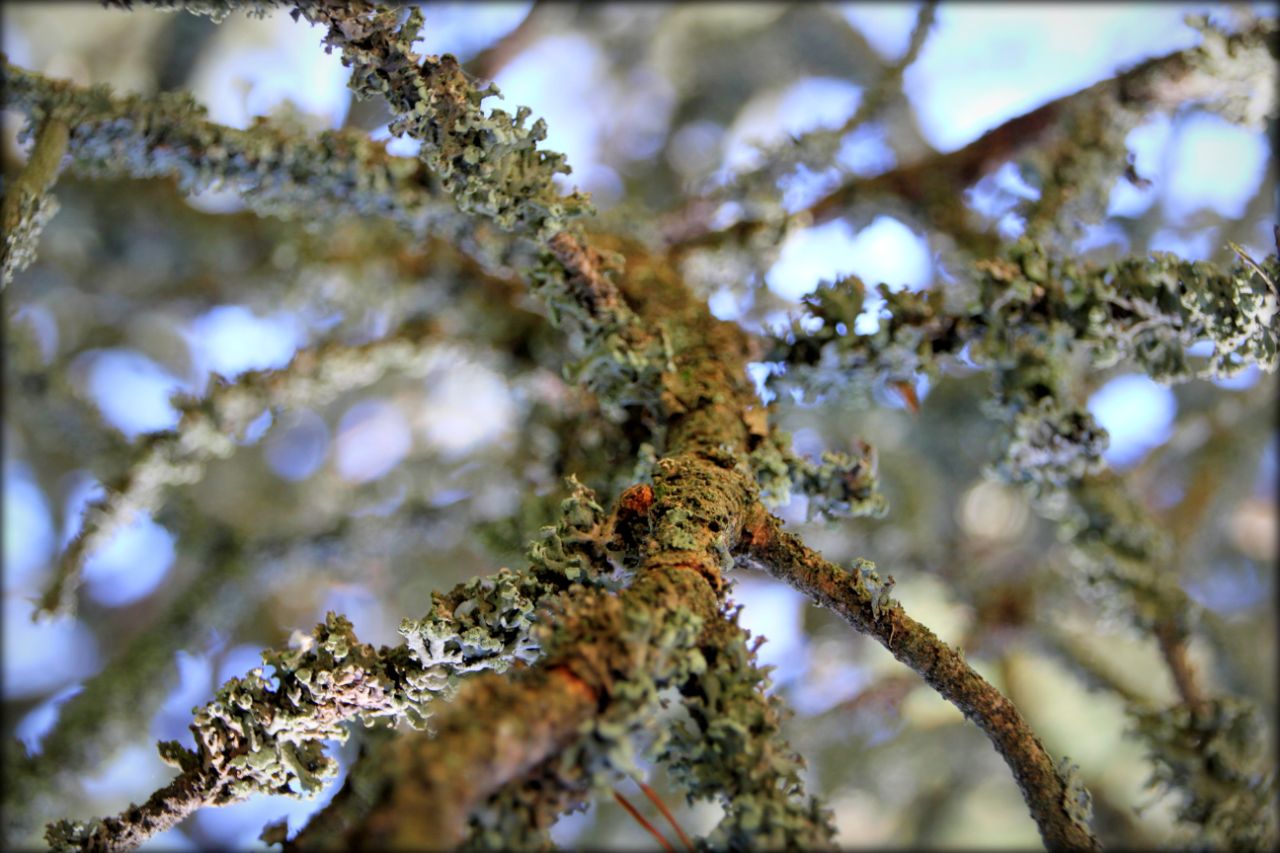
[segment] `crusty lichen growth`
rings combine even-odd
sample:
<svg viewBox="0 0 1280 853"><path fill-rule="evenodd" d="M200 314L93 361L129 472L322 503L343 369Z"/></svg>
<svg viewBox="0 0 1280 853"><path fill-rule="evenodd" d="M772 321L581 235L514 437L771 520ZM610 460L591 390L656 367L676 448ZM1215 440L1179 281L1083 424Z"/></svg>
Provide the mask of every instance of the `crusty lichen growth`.
<svg viewBox="0 0 1280 853"><path fill-rule="evenodd" d="M749 642L750 634L737 625L737 609L728 611L709 629L715 636L707 655L707 669L690 680L681 690L689 721L678 721L661 756L676 782L684 787L691 802L697 799L716 799L725 810L725 817L699 845L705 849L819 849L831 847L835 833L831 815L818 800L805 795L799 774L804 764L781 736L781 725L788 712L776 696L765 694L769 684L768 669L756 665L756 651L764 638Z"/></svg>
<svg viewBox="0 0 1280 853"><path fill-rule="evenodd" d="M1149 746L1148 756L1154 768L1148 785L1176 795L1179 820L1198 826L1194 844L1212 849L1253 850L1274 849L1277 839L1276 807L1277 783L1274 766L1267 760L1271 752L1264 748L1264 725L1260 713L1252 704L1229 696L1204 703L1194 709L1183 704L1164 710L1133 710L1136 731Z"/></svg>
<svg viewBox="0 0 1280 853"><path fill-rule="evenodd" d="M564 584L603 584L608 580L607 569L609 565L607 550L612 531L608 515L598 502L595 494L571 475L565 480L570 493L560 502L557 523L543 528L539 539L530 544L527 554L532 573L537 577L563 579Z"/></svg>
<svg viewBox="0 0 1280 853"><path fill-rule="evenodd" d="M292 7L292 14L327 28L325 47L340 51L344 65L351 68L350 89L362 98L384 97L394 113L390 132L411 137L423 143L419 155L462 212L492 220L505 230L529 233L541 241L564 229L568 220L589 210L586 196L576 193L563 197L552 182L553 175L570 172L562 154L537 150L537 143L545 138L546 126L541 119L525 128L530 111L520 107L514 116L500 109L485 113L481 102L501 93L491 84L482 90L464 73L453 55L421 57L411 49L423 25L422 10L385 7L363 0L235 3L175 0L153 0L153 4L165 8L181 7L194 13L223 18L229 9L249 6L260 12L275 7Z"/></svg>
<svg viewBox="0 0 1280 853"><path fill-rule="evenodd" d="M361 97L384 96L395 114L390 130L394 135L406 135L422 142L420 156L463 212L490 219L506 230L519 230L543 241L565 228L568 220L589 210L586 197L576 193L563 197L552 181L553 175L570 173L562 154L538 150L537 143L545 138L546 127L541 118L525 128L531 110L521 107L512 115L503 110L483 111L482 101L500 94L495 85L480 89L468 78L452 55L419 57L411 48L423 25L422 11L412 6L401 24L402 10L385 8L360 0L332 3L297 2L294 13L328 27L325 44L341 51L344 64L352 69L350 88Z"/></svg>
<svg viewBox="0 0 1280 853"><path fill-rule="evenodd" d="M72 127L66 148L72 172L94 178L123 177L175 177L184 191L195 192L213 187L237 190L250 207L261 214L311 218L344 215L375 215L390 218L421 234L431 231L454 233L459 216L418 160L387 156L384 144L352 131L325 131L315 136L262 121L242 131L207 120L207 110L187 93L158 93L154 95L114 95L108 86L81 87L67 81L52 79L4 62L3 79L4 107L21 111L36 123L57 115Z"/></svg>
<svg viewBox="0 0 1280 853"><path fill-rule="evenodd" d="M105 762L136 733L137 720L149 718L161 706L176 682L174 650L197 643L210 630L225 630L240 612L253 560L230 542L226 531L218 530L204 536L188 531L193 544L201 548L207 567L168 607L164 616L131 640L106 667L84 682L83 689L60 707L56 724L41 740L39 754L27 754L15 739L5 745L14 752L5 756L4 835L12 845L28 837L37 825L42 803L60 798L67 780Z"/></svg>
<svg viewBox="0 0 1280 853"><path fill-rule="evenodd" d="M761 497L767 506L774 507L789 503L793 489L808 498L807 512L810 519L819 515L829 518L872 516L883 517L888 511L888 501L879 490L875 451L868 443L859 441L859 455L829 451L823 452L820 463L801 457L792 450L790 434L775 428L750 455L749 460L761 489Z"/></svg>
<svg viewBox="0 0 1280 853"><path fill-rule="evenodd" d="M181 771L169 795L159 792L154 805L100 822L61 821L50 826L48 837L55 850L112 848L127 836L135 844L163 828L155 819L166 814L175 821L196 808L229 804L256 793L311 796L336 773L337 763L322 750L326 739L346 740L348 722L427 725L429 700L453 696L463 675L484 670L503 672L514 663L532 661L541 651L532 633L542 607L564 590L602 583L608 570L598 564L608 520L590 491L571 480L569 497L562 502L562 517L533 549L531 570L519 573L504 569L491 576L472 579L446 594L435 594L430 612L420 620L405 619L399 628L406 641L399 647L377 649L357 641L349 621L333 613L310 635L297 635L290 650L264 650L263 661L275 671L270 681L261 668L225 684L212 702L197 711L192 726L196 747L193 751L174 741L160 743L161 757Z"/></svg>
<svg viewBox="0 0 1280 853"><path fill-rule="evenodd" d="M585 801L592 794L588 778L573 779L561 771L562 759L553 757L524 777L506 786L473 812L470 819L467 838L461 846L465 849L498 850L555 850L549 831L561 815L585 808Z"/></svg>
<svg viewBox="0 0 1280 853"><path fill-rule="evenodd" d="M1261 130L1276 104L1274 57L1268 55L1267 42L1274 31L1275 19L1260 19L1246 32L1230 34L1210 24L1205 16L1189 16L1186 21L1201 32L1202 43L1187 52L1141 66L1127 74L1121 87L1109 81L1086 90L1060 117L1047 138L1020 158L1025 173L1039 189L1039 197L1025 205L1026 234L1069 250L1073 240L1083 234L1083 226L1100 221L1105 215L1112 184L1127 169L1126 135L1155 109L1179 108L1187 100L1196 99L1198 107L1252 130ZM1210 81L1213 88L1212 98L1199 98Z"/></svg>
<svg viewBox="0 0 1280 853"><path fill-rule="evenodd" d="M617 414L627 405L653 405L656 386L668 355L662 340L647 334L616 286L625 264L622 254L593 247L565 232L556 234L529 273L531 288L545 303L552 323L569 335L570 348L581 357L569 366L566 379L584 384L596 394L607 411Z"/></svg>
<svg viewBox="0 0 1280 853"><path fill-rule="evenodd" d="M161 799L151 811L178 819L199 807L232 804L259 792L294 797L315 795L337 772L337 763L324 753L324 740L346 740L348 721L426 724L425 704L437 694L451 690L458 674L488 668L504 669L514 657L527 650L527 614L535 605L514 591L515 576L504 571L492 579L474 579L457 597L468 596L451 613L441 611L439 601L428 618L402 627L408 644L379 650L358 642L348 620L331 612L311 635L298 635L292 649L263 652L263 661L276 672L269 681L261 668L223 684L213 701L197 711L191 729L195 736L194 751L173 740L159 743L160 757L181 771L170 789L181 789L181 803ZM140 820L136 806L118 817L84 823L64 820L50 825L46 836L53 850L117 849L123 832L143 834L134 843L165 827L155 820ZM441 633L469 638L452 650L432 641Z"/></svg>
<svg viewBox="0 0 1280 853"><path fill-rule="evenodd" d="M1058 773L1065 780L1064 806L1071 820L1085 831L1089 831L1093 819L1092 796L1084 784L1078 766L1064 756L1058 764Z"/></svg>
<svg viewBox="0 0 1280 853"><path fill-rule="evenodd" d="M436 737L408 736L399 742L379 798L364 822L347 837L348 844L378 847L452 847L463 840L469 816L505 786L540 767L553 768L559 782L548 779L550 796L558 786L579 789L585 780L595 786L611 784L620 772L634 772L633 737L650 731L663 687L680 683L705 664L697 648L703 625L715 615L715 593L698 574L672 567L645 572L624 592L588 591L560 598L551 620L537 630L547 654L537 666L515 671L504 678L485 676L465 684L455 701L435 719Z"/></svg>
<svg viewBox="0 0 1280 853"><path fill-rule="evenodd" d="M1069 360L1075 352L1086 352L1099 369L1127 358L1164 383L1233 375L1251 364L1273 373L1277 365L1276 315L1280 305L1274 286L1280 267L1274 255L1259 263L1237 263L1228 270L1162 253L1100 265L1047 256L1041 246L1024 237L1001 258L980 262L959 287L916 292L878 287L886 313L875 333L856 333L854 323L863 306L864 285L853 277L819 289L804 300L814 323L797 322L777 340L770 359L788 364L787 373L771 381L800 389L832 387L847 376L862 384L913 379L918 372L937 379L942 363L964 357L993 374L996 394L990 412L1008 425L1005 448L997 468L1007 480L1061 486L1101 469L1107 434L1073 396ZM1213 352L1198 366L1186 350L1202 339L1212 343Z"/></svg>

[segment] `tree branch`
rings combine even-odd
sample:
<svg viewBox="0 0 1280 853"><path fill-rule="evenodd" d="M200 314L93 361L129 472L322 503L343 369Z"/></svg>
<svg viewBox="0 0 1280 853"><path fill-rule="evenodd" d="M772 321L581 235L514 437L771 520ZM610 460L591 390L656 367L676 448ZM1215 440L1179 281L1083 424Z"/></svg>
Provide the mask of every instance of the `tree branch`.
<svg viewBox="0 0 1280 853"><path fill-rule="evenodd" d="M86 506L79 531L64 549L38 606L36 615L74 609L74 594L86 559L136 513L158 509L168 488L199 482L209 461L230 457L250 423L265 411L324 404L352 389L369 386L388 371L411 371L424 365L437 333L433 323L409 323L386 337L359 346L328 343L298 351L284 368L249 371L230 382L216 377L204 398L180 397L175 400L182 417L176 429L146 434L134 445L132 462L117 482L108 485L104 495Z"/></svg>
<svg viewBox="0 0 1280 853"><path fill-rule="evenodd" d="M258 213L292 217L334 216L342 214L386 216L420 234L431 232L454 233L460 218L421 161L387 155L384 145L354 131L324 132L315 137L260 122L244 131L207 121L204 110L186 93L114 96L106 86L82 87L23 69L5 62L2 79L5 107L24 112L35 121L54 113L71 128L66 148L77 171L97 177L176 177L185 191L193 192L220 185L237 189Z"/></svg>
<svg viewBox="0 0 1280 853"><path fill-rule="evenodd" d="M24 269L34 260L37 241L42 230L57 209L56 201L48 194L61 169L63 158L67 151L70 132L69 122L60 116L49 116L44 118L26 164L20 174L5 186L3 203L0 207L0 228L3 232L3 241L0 245L0 289L7 287L15 274ZM6 79L2 85L6 90L9 84Z"/></svg>
<svg viewBox="0 0 1280 853"><path fill-rule="evenodd" d="M997 246L994 236L973 232L964 222L962 198L955 188L968 187L1013 157L1058 138L1064 125L1086 117L1106 116L1109 138L1120 138L1152 110L1172 110L1190 102L1226 114L1231 120L1257 127L1275 106L1274 61L1270 52L1276 29L1275 19L1260 18L1245 30L1225 38L1209 30L1202 44L1194 48L1148 60L1108 80L1050 102L1002 124L962 148L868 178L848 182L789 218L817 225L842 216L852 205L888 195L908 202L927 221L944 232L962 233L978 256L990 254ZM686 224L670 247L676 253L729 241L743 243L768 223L744 219L724 230L694 229Z"/></svg>
<svg viewBox="0 0 1280 853"><path fill-rule="evenodd" d="M831 564L781 528L781 522L761 509L750 520L742 541L742 557L805 593L816 603L833 609L858 631L874 638L899 660L920 674L929 684L983 730L1009 766L1045 842L1050 849L1099 849L1099 845L1088 826L1088 811L1080 806L1083 789L1072 785L1067 774L1061 771L1014 706L967 664L962 656L887 598L887 584L879 585Z"/></svg>

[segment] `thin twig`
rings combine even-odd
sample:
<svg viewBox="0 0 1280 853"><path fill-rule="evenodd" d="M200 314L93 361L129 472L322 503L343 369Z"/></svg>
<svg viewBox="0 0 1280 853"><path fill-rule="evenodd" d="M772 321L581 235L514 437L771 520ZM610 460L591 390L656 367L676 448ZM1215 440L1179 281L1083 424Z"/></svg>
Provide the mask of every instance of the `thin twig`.
<svg viewBox="0 0 1280 853"><path fill-rule="evenodd" d="M614 789L613 794L617 802L647 831L656 839L663 849L670 853L674 853L674 849L668 841L621 793Z"/></svg>
<svg viewBox="0 0 1280 853"><path fill-rule="evenodd" d="M648 798L659 810L675 831L687 850L693 851L694 847L663 801L649 785L640 779L635 781Z"/></svg>

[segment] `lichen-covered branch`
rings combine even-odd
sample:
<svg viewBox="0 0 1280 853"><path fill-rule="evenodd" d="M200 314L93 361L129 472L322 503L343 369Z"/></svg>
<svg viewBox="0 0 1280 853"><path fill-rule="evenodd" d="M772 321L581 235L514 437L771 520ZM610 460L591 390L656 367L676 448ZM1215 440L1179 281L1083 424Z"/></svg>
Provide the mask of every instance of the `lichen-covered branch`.
<svg viewBox="0 0 1280 853"><path fill-rule="evenodd" d="M366 135L348 131L327 131L315 136L262 121L243 131L208 121L205 109L188 94L113 95L107 86L82 87L23 69L5 62L3 76L4 107L24 112L34 122L55 115L70 128L66 149L73 172L94 177L175 177L184 191L194 192L213 187L236 189L256 212L281 216L377 215L392 219L419 233L457 231L458 216L420 161L386 155L384 144L370 140Z"/></svg>
<svg viewBox="0 0 1280 853"><path fill-rule="evenodd" d="M516 662L534 660L540 649L531 632L539 610L568 588L603 582L598 563L606 518L590 493L575 483L572 490L562 505L562 517L531 550L531 570L519 574L505 569L490 577L475 578L434 599L431 611L421 619L401 622L402 646L377 649L357 641L349 621L333 613L310 635L297 635L292 649L264 651L263 662L276 670L272 681L259 669L224 684L213 701L197 712L193 726L195 750L170 740L159 745L162 758L180 770L179 777L140 808L134 806L114 818L84 822L66 820L51 824L46 836L54 850L127 850L200 807L232 804L256 792L305 797L317 792L337 770L334 760L323 753L324 740L346 738L346 723L358 720L367 725L403 722L426 726L428 701L453 695L464 675L483 670L503 671Z"/></svg>
<svg viewBox="0 0 1280 853"><path fill-rule="evenodd" d="M105 762L134 732L138 719L149 719L162 703L174 680L174 650L199 641L208 630L225 628L240 608L251 558L230 543L225 530L191 537L202 546L206 565L187 590L169 605L162 617L135 637L104 669L85 682L82 690L59 707L57 723L42 739L38 755L16 754L7 756L4 798L5 836L13 844L25 838L40 814L47 814L64 778ZM17 751L22 748L15 740L5 746Z"/></svg>
<svg viewBox="0 0 1280 853"><path fill-rule="evenodd" d="M351 88L360 97L384 96L396 116L391 125L393 135L407 135L423 143L420 156L463 212L490 219L506 230L519 230L543 240L564 229L567 220L587 211L587 199L579 194L561 196L551 177L570 172L561 154L537 150L536 144L545 137L545 123L539 119L530 128L523 127L531 112L521 107L513 116L500 109L486 114L481 106L484 99L500 94L495 86L478 90L452 56L420 57L411 48L424 22L419 9L413 7L401 23L402 11L359 0L331 3L304 0L294 4L295 14L328 28L325 44L341 51L344 63L352 69Z"/></svg>
<svg viewBox="0 0 1280 853"><path fill-rule="evenodd" d="M888 510L888 501L878 489L877 462L874 448L859 440L859 454L855 456L842 452L826 451L818 463L796 454L792 448L790 434L776 428L770 430L768 435L750 455L749 459L761 489L761 498L766 506L773 507L788 504L794 489L808 498L808 513L810 518L820 515L830 518L871 516L883 517Z"/></svg>
<svg viewBox="0 0 1280 853"><path fill-rule="evenodd" d="M482 101L500 94L495 85L479 88L451 55L421 57L411 49L423 23L421 11L412 6L408 12L360 0L330 3L302 0L292 5L294 15L326 28L325 47L341 51L344 64L353 69L349 86L359 97L384 97L394 114L390 132L420 141L420 158L463 213L498 225L501 229L530 237L545 250L542 268L533 275L534 289L542 295L555 322L567 314L576 320L571 329L587 359L579 369L592 388L604 390L639 381L654 353L637 342L632 315L618 298L601 258L568 229L574 219L590 211L588 199L580 193L561 195L552 178L570 171L561 154L537 149L547 130L542 119L525 128L530 111L521 106L514 116L498 108L486 113ZM160 0L154 4L218 16L237 6L263 10L277 3L192 2Z"/></svg>
<svg viewBox="0 0 1280 853"><path fill-rule="evenodd" d="M451 846L461 841L469 816L495 795L558 755L559 790L579 789L586 779L596 787L631 769L632 739L648 730L663 688L693 684L719 654L733 672L732 652L710 641L720 618L721 573L733 564L730 555L746 512L755 500L755 484L738 470L738 454L748 449L750 433L745 412L754 399L743 368L749 347L741 330L715 320L690 295L670 268L622 244L629 253L622 291L650 330L658 326L672 347L655 403L671 425L661 441L667 453L653 468L653 485L640 484L624 493L614 514L614 544L636 578L624 592L580 594L562 600L545 630L546 656L536 666L505 679L484 678L466 686L438 724L436 739L407 738L378 803L347 838L348 843L375 846ZM771 794L747 781L740 790L744 810L791 801L794 784ZM800 824L814 828L807 820L788 823L796 838L805 837ZM761 674L746 669L736 675L752 686ZM541 718L530 721L523 708L541 708Z"/></svg>
<svg viewBox="0 0 1280 853"><path fill-rule="evenodd" d="M743 541L742 558L808 594L816 603L833 609L860 632L873 637L897 658L921 675L924 680L983 730L1010 768L1046 844L1051 849L1097 849L1099 845L1090 828L1089 794L1069 771L1069 765L1056 763L1013 705L965 662L962 655L906 614L889 596L893 577L882 580L865 561L852 572L833 565L803 545L797 537L782 530L780 521L761 510L751 521Z"/></svg>
<svg viewBox="0 0 1280 853"><path fill-rule="evenodd" d="M963 358L994 373L996 397L992 413L1008 424L1007 443L998 469L1009 480L1060 486L1099 470L1107 435L1072 397L1069 353L1087 351L1096 367L1107 367L1126 357L1166 384L1202 376L1231 376L1252 364L1274 373L1279 343L1274 320L1280 305L1273 283L1280 275L1277 257L1224 270L1207 262L1191 262L1163 253L1098 265L1047 256L1041 246L1025 238L1012 246L1005 257L976 263L974 272L954 287L917 292L878 287L886 315L875 333L860 334L853 330L863 308L864 286L854 277L820 288L804 300L818 327L797 321L777 342L769 358L787 364L787 373L771 381L811 390L878 381L912 380L918 372L937 378L942 362ZM1186 351L1199 340L1211 341L1214 350L1199 367Z"/></svg>
<svg viewBox="0 0 1280 853"><path fill-rule="evenodd" d="M67 119L56 115L43 118L24 169L4 187L4 198L0 210L0 232L4 233L0 247L0 289L7 287L15 274L28 267L34 259L37 240L45 225L57 211L57 202L49 192L59 173L68 145L70 130ZM6 80L3 88L9 88Z"/></svg>
<svg viewBox="0 0 1280 853"><path fill-rule="evenodd" d="M851 372L864 382L909 379L919 372L936 377L940 364L963 354L971 363L994 370L996 399L991 411L1011 426L997 473L1010 480L1031 483L1038 493L1037 507L1058 522L1062 537L1073 543L1072 556L1081 585L1106 610L1156 639L1184 703L1193 713L1210 707L1191 674L1185 653L1196 609L1167 567L1171 551L1169 537L1127 493L1117 475L1101 470L1106 436L1082 407L1072 402L1074 381L1067 366L1072 350L1086 348L1097 367L1130 358L1164 383L1233 374L1251 363L1273 373L1277 364L1277 258L1257 262L1244 256L1228 271L1162 254L1095 267L1049 259L1026 238L1013 246L1008 259L980 262L965 301L951 292L895 293L880 287L887 311L876 333L862 336L851 332L862 302L862 286L856 279L818 290L807 302L822 325L811 332L797 322L781 347L781 359L805 370ZM1189 768L1156 778L1166 783L1176 780L1198 806L1183 808L1183 818L1198 815L1207 839L1222 837L1222 826L1240 824L1238 817L1215 817L1220 806L1228 816L1262 796L1253 782L1235 790L1224 780L1249 777L1243 769L1224 769L1220 781L1204 788ZM1197 367L1186 351L1198 340L1210 340L1214 351ZM1140 711L1140 732L1154 732L1151 711ZM1216 800L1203 793L1210 788L1220 793Z"/></svg>
<svg viewBox="0 0 1280 853"><path fill-rule="evenodd" d="M325 47L340 51L344 64L352 70L350 87L359 97L384 97L394 114L390 132L421 141L420 157L462 212L494 221L505 230L529 233L544 241L565 228L567 220L587 211L587 199L578 193L563 197L552 182L553 175L570 172L562 155L538 150L536 144L545 137L545 123L540 120L525 128L530 111L520 107L514 116L500 109L486 114L481 101L500 94L496 86L478 90L452 55L421 57L411 49L423 24L422 10L380 6L367 0L323 0L224 2L153 0L152 5L220 17L241 8L261 13L271 8L292 7L292 15L326 28ZM114 3L129 8L129 2Z"/></svg>
<svg viewBox="0 0 1280 853"><path fill-rule="evenodd" d="M407 736L398 743L384 783L383 796L347 840L353 846L393 849L451 848L463 839L470 813L502 788L557 755L560 773L572 778L603 776L606 781L629 760L631 728L641 726L656 707L660 688L683 681L700 660L695 645L705 620L714 618L715 593L695 572L672 567L645 574L619 596L600 593L572 597L555 615L557 637L542 665L501 678L481 678L465 686L455 701L436 719L436 737Z"/></svg>
<svg viewBox="0 0 1280 853"><path fill-rule="evenodd" d="M1119 170L1125 133L1150 111L1199 104L1253 127L1274 108L1274 23L1258 22L1229 37L1208 29L1201 47L1151 61L1013 121L966 148L842 187L780 226L836 217L875 195L892 195L985 260L957 286L922 294L882 292L888 314L875 334L855 333L866 295L853 279L819 291L808 301L811 315L771 341L715 319L674 267L636 242L583 230L586 196L561 191L564 156L539 149L547 129L526 110L486 109L497 88L472 79L453 56L415 53L423 12L360 0L153 0L151 5L212 15L284 8L322 29L325 48L340 53L355 94L387 103L393 132L421 143L417 160L399 160L357 133L308 135L264 119L245 132L213 126L189 96L118 97L5 66L6 104L26 113L33 127L68 126L57 160L90 175L176 176L188 190L223 183L244 193L259 213L378 215L455 245L476 263L516 266L578 361L567 370L627 442L590 475L612 485L636 473L608 511L574 479L553 525L529 548L526 568L478 578L434 598L426 616L401 623L402 645L376 649L357 640L349 622L336 614L286 649L264 651L265 668L231 680L194 716L192 746L166 741L159 749L179 775L144 804L99 821L54 823L46 836L57 850L132 847L201 807L229 804L259 793L310 796L337 773L323 742L344 737L356 721L377 730L341 794L288 846L406 848L543 842L555 816L636 769L637 750L659 756L692 799L719 798L726 815L704 846L826 847L834 837L832 817L801 785L800 760L780 736L782 710L728 601L727 570L761 565L876 639L981 728L1009 766L1047 846L1094 849L1089 796L1070 761L1054 761L1011 703L890 596L893 582L864 560L845 572L786 532L765 507L802 491L828 517L883 513L872 448L801 459L757 400L745 367L769 357L789 366L779 382L898 383L957 359L994 375L993 414L1007 425L999 473L1056 505L1086 578L1106 577L1138 627L1160 638L1189 715L1140 717L1162 780L1186 792L1182 805L1214 840L1255 843L1241 828L1271 791L1241 759L1255 735L1248 711L1208 696L1185 662L1191 607L1170 574L1156 571L1167 546L1134 501L1097 472L1106 437L1080 404L1072 356L1086 350L1097 368L1128 357L1165 382L1276 365L1279 261L1244 259L1232 270L1160 256L1089 267L1047 251L1067 220L1087 217L1109 170ZM44 604L51 609L67 600L84 556L129 513L160 507L166 488L197 480L263 410L313 404L423 362L426 326L358 347L327 345L300 353L289 367L218 384L204 400L182 400L179 428L145 438L127 471L91 509ZM1025 238L1003 253L963 207L963 188L1013 157L1044 180ZM899 98L901 73L921 51L936 8L925 3L907 49L840 131L810 136L747 182L829 153L841 136ZM682 238L678 251L780 225L775 219ZM678 695L685 712L670 726L658 715ZM1203 365L1186 354L1202 338L1215 348ZM122 692L91 693L117 708ZM391 736L400 722L419 730Z"/></svg>
<svg viewBox="0 0 1280 853"><path fill-rule="evenodd" d="M609 619L619 602L642 623L673 618L669 601L657 606L648 598L680 578L700 577L710 583L687 587L679 598L683 608L693 608L699 625L708 624L723 570L732 565L734 552L767 562L785 536L757 502L753 486L738 471L744 449L760 441L747 414L752 396L740 372L724 371L728 353L747 353L741 332L696 311L664 269L631 256L623 288L641 316L651 323L666 319L673 340L673 371L664 373L662 399L674 425L667 436L669 454L655 465L653 486L636 486L620 499L616 525L619 543L636 567L636 582L618 598L573 599L560 623ZM408 746L399 771L410 775L411 783L387 781L384 804L375 808L351 842L406 846L430 838L446 846L461 839L463 815L552 755L573 749L575 728L586 724L584 706L601 710L592 730L600 731L604 720L618 719L613 731L626 732L643 706L625 701L654 692L653 673L633 670L636 652L617 662L620 651L605 638L632 634L630 629L563 631L563 658L551 654L513 686L488 679L460 695L440 740ZM888 596L889 585L869 571L852 585L858 592L855 626L880 637L986 729L1008 760L1049 845L1095 847L1088 825L1087 793L1065 766L1055 766L1010 704L922 626L909 620ZM723 831L730 837L755 820L771 814L769 826L783 838L823 839L821 813L793 798L794 788L784 783L780 802L776 782L762 787L741 773L739 794ZM497 697L519 706L537 703L567 717L558 728L549 721L512 743L500 740L501 757L485 759L495 747L489 737L476 734L479 715L486 730L525 732L527 724L498 710ZM733 661L734 637L724 637L699 655L703 663L662 684L696 683L708 660ZM717 360L695 358L711 333L725 338ZM831 605L832 589L800 582L802 590ZM735 392L689 394L691 390L718 386ZM749 765L759 746L746 742L743 758ZM464 769L479 765L482 771L459 782ZM691 654L672 648L658 659ZM571 696L584 689L590 702L580 703ZM762 518L773 524L766 541ZM576 751L578 765L592 754ZM806 557L830 568L809 551ZM603 764L619 769L616 758ZM554 675L563 668L572 678ZM804 547L789 537L792 549Z"/></svg>

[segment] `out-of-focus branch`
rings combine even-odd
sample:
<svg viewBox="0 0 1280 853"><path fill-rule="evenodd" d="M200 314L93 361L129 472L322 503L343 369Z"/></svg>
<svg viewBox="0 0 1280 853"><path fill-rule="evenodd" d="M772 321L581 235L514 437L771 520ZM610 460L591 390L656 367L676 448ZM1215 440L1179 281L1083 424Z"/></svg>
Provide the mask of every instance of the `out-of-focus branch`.
<svg viewBox="0 0 1280 853"><path fill-rule="evenodd" d="M24 112L35 121L56 114L70 129L66 150L75 171L97 177L176 177L187 192L220 185L239 190L250 205L259 212L292 217L345 214L386 216L420 233L456 231L457 213L420 161L386 155L384 145L356 132L326 132L314 137L261 122L243 131L207 121L203 108L186 93L114 96L106 86L81 87L67 81L55 80L4 62L3 80L4 106Z"/></svg>
<svg viewBox="0 0 1280 853"><path fill-rule="evenodd" d="M824 170L836 157L842 143L851 132L880 118L893 106L905 106L902 85L904 72L919 56L935 23L937 2L921 3L905 52L901 57L888 65L864 90L856 108L838 128L819 128L760 149L762 162L759 167L736 175L732 181L708 194L690 200L679 209L664 215L660 228L666 242L678 252L684 252L707 228L706 219L725 202L744 203L750 210L758 199L767 212L765 221L754 222L750 227L765 230L772 226L784 229L784 211L777 204L778 182L800 167L813 170Z"/></svg>
<svg viewBox="0 0 1280 853"><path fill-rule="evenodd" d="M200 481L208 461L229 457L251 422L265 411L325 404L350 389L368 386L389 370L412 372L428 365L426 355L436 338L432 324L410 324L387 337L362 345L325 344L300 351L284 369L248 371L230 383L215 377L212 389L204 398L180 398L177 403L182 415L177 429L147 434L137 443L135 459L118 482L108 486L104 495L86 507L80 529L64 549L37 612L51 613L72 607L74 591L86 558L138 512L152 511L159 506L167 489Z"/></svg>
<svg viewBox="0 0 1280 853"><path fill-rule="evenodd" d="M566 9L570 15L575 10L573 4L547 2L547 0L534 0L528 12L517 26L490 46L482 50L466 62L467 69L479 79L491 80L526 48L544 34L561 29L565 23Z"/></svg>
<svg viewBox="0 0 1280 853"><path fill-rule="evenodd" d="M981 257L996 248L995 236L974 234L966 224L962 198L955 188L968 186L1017 155L1060 138L1061 128L1086 117L1106 118L1108 139L1121 141L1117 154L1123 155L1123 135L1148 114L1194 104L1223 113L1233 120L1256 127L1274 110L1276 91L1271 47L1277 22L1263 17L1238 33L1226 37L1209 30L1201 46L1146 61L1106 81L1051 102L1008 121L960 149L841 186L790 218L818 224L840 217L856 203L887 196L903 200L929 224L945 232L959 232L973 244L968 247ZM745 219L723 230L684 228L670 249L682 253L699 246L744 241L766 224ZM1065 162L1062 152L1053 158ZM1090 164L1092 170L1107 164Z"/></svg>

